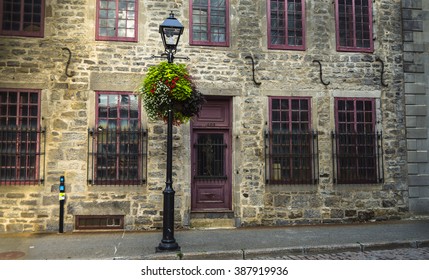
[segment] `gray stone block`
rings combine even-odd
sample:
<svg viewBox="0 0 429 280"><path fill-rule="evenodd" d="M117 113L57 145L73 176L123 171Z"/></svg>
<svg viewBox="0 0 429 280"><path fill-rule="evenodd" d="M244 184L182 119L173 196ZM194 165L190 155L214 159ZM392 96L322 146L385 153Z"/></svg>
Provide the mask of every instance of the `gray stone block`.
<svg viewBox="0 0 429 280"><path fill-rule="evenodd" d="M412 175L408 177L408 182L410 186L424 186L429 184L429 175Z"/></svg>
<svg viewBox="0 0 429 280"><path fill-rule="evenodd" d="M417 140L413 139L407 139L407 149L410 150L417 150Z"/></svg>
<svg viewBox="0 0 429 280"><path fill-rule="evenodd" d="M414 175L418 174L418 164L412 163L414 164L409 164L407 165L408 169L408 174L410 175Z"/></svg>
<svg viewBox="0 0 429 280"><path fill-rule="evenodd" d="M428 214L429 212L429 198L414 198L416 199L411 199L409 200L410 210L412 213L421 214Z"/></svg>
<svg viewBox="0 0 429 280"><path fill-rule="evenodd" d="M402 3L402 8L411 9L422 9L422 0L403 0Z"/></svg>
<svg viewBox="0 0 429 280"><path fill-rule="evenodd" d="M427 162L428 160L428 152L426 151L408 151L407 156L408 154L408 161L411 163L418 163Z"/></svg>
<svg viewBox="0 0 429 280"><path fill-rule="evenodd" d="M410 139L426 139L428 134L427 133L427 128L408 128L407 131L407 138Z"/></svg>
<svg viewBox="0 0 429 280"><path fill-rule="evenodd" d="M405 86L405 93L408 94L412 93L415 94L426 94L426 84L412 83L406 83Z"/></svg>

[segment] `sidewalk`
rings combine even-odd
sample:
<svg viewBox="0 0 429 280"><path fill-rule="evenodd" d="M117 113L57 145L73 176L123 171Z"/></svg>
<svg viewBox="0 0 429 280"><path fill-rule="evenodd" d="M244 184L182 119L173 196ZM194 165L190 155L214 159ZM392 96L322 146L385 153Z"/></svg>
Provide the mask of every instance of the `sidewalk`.
<svg viewBox="0 0 429 280"><path fill-rule="evenodd" d="M286 254L319 253L327 253L345 251L357 251L377 249L388 249L408 247L429 247L429 219L406 220L370 223L360 224L332 225L293 226L283 227L259 227L232 229L188 230L176 230L175 235L176 241L181 247L181 252L155 253L155 249L158 245L162 237L162 232L91 232L85 233L79 232L58 234L54 233L32 234L28 233L10 234L0 234L0 259L9 259L38 260L43 259L54 260L81 259L85 260L96 259L225 259L245 259Z"/></svg>

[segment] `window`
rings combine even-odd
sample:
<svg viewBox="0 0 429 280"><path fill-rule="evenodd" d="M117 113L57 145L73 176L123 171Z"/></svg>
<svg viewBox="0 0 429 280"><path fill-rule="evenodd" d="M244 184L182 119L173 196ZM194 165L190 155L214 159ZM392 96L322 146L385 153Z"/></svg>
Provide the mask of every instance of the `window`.
<svg viewBox="0 0 429 280"><path fill-rule="evenodd" d="M190 33L190 44L197 45L224 46L229 46L229 0L191 0L190 7L191 14L190 19L191 32Z"/></svg>
<svg viewBox="0 0 429 280"><path fill-rule="evenodd" d="M75 230L88 230L109 229L124 229L124 215L87 215L89 216L83 215L77 215L75 218Z"/></svg>
<svg viewBox="0 0 429 280"><path fill-rule="evenodd" d="M269 0L268 3L268 47L271 49L288 49L305 50L305 0Z"/></svg>
<svg viewBox="0 0 429 280"><path fill-rule="evenodd" d="M44 23L44 0L0 0L0 23L1 21L0 32L1 35L21 36L36 37L43 37Z"/></svg>
<svg viewBox="0 0 429 280"><path fill-rule="evenodd" d="M337 47L337 51L348 51L371 52L373 51L372 29L372 0L336 0L336 25Z"/></svg>
<svg viewBox="0 0 429 280"><path fill-rule="evenodd" d="M36 90L0 90L0 183L13 184L33 184L38 183L40 179L39 172L41 149L40 145L42 133L44 137L44 131L41 131L39 124L40 122L40 92Z"/></svg>
<svg viewBox="0 0 429 280"><path fill-rule="evenodd" d="M146 151L145 143L146 133L140 127L140 104L136 95L122 93L108 92L98 92L97 97L96 128L90 131L89 135L92 140L92 145L90 153L91 157L92 173L88 174L90 182L99 185L138 185L144 183L144 175L143 170Z"/></svg>
<svg viewBox="0 0 429 280"><path fill-rule="evenodd" d="M97 40L114 41L124 41L137 42L138 10L138 0L97 0L96 37Z"/></svg>
<svg viewBox="0 0 429 280"><path fill-rule="evenodd" d="M353 98L349 99L345 98L336 98L335 103L336 132L333 135L334 168L336 166L336 179L337 183L347 184L358 183L376 183L382 180L382 166L381 145L381 133L376 132L375 99Z"/></svg>
<svg viewBox="0 0 429 280"><path fill-rule="evenodd" d="M270 118L269 133L266 135L268 143L267 147L268 183L279 184L308 184L315 183L316 179L316 166L315 162L317 157L315 153L316 149L316 134L311 131L311 98L280 97L282 98L270 98Z"/></svg>

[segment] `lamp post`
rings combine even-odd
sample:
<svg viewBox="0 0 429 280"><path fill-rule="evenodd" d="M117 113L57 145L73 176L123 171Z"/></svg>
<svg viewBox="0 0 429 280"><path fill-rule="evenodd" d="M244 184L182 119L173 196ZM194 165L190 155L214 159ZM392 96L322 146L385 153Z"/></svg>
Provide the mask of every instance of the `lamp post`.
<svg viewBox="0 0 429 280"><path fill-rule="evenodd" d="M172 136L173 112L171 106L168 112L167 137L167 151L166 182L166 186L163 192L164 201L163 202L163 236L161 241L156 249L157 252L170 251L175 251L180 250L180 248L174 237L174 198L175 192L171 185L173 184L172 177L172 154L173 146L172 148L173 134ZM184 27L174 16L173 12L171 12L169 17L160 25L159 32L161 35L165 50L162 56L167 56L168 63L173 63L174 57L180 37L183 33Z"/></svg>

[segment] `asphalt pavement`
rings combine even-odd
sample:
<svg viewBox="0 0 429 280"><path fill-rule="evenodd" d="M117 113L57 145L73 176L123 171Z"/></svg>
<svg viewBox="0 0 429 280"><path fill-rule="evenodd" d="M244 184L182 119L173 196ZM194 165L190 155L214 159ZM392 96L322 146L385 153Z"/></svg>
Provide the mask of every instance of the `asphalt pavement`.
<svg viewBox="0 0 429 280"><path fill-rule="evenodd" d="M364 252L370 250L429 247L429 217L425 218L353 224L307 225L280 227L252 227L228 229L197 229L175 230L175 237L180 247L180 251L156 253L156 249L162 237L162 231L130 232L126 231L45 233L18 233L14 234L4 233L0 234L0 259L19 260L107 260L176 259L251 259L296 254L312 254L346 252Z"/></svg>

